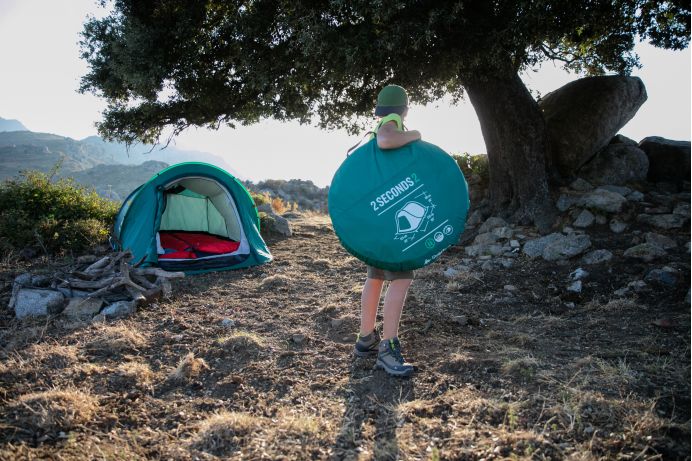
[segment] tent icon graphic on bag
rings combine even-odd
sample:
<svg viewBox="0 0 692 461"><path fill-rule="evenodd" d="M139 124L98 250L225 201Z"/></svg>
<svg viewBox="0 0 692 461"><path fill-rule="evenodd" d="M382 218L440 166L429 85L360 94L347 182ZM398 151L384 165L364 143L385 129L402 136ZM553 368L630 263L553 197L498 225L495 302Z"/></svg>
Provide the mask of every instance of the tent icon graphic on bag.
<svg viewBox="0 0 692 461"><path fill-rule="evenodd" d="M410 233L426 229L421 229L422 226L427 227L428 220L425 219L428 213L429 208L417 202L410 201L399 210L395 216L397 227L397 235Z"/></svg>

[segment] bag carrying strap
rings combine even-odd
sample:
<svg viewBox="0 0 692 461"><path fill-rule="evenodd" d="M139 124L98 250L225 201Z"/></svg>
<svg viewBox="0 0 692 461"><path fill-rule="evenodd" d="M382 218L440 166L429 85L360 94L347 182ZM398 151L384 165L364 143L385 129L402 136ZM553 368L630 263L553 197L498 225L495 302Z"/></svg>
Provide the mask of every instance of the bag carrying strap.
<svg viewBox="0 0 692 461"><path fill-rule="evenodd" d="M374 131L369 131L371 132L367 132L355 145L348 149L348 150L346 154L347 158L349 156L351 152L359 146L365 138L371 135L375 135L377 133Z"/></svg>
<svg viewBox="0 0 692 461"><path fill-rule="evenodd" d="M384 123L391 121L396 121L391 119L383 118L378 124L374 130L368 132L353 146L347 151L346 156L348 157L352 151L358 147L362 142L365 137L372 135L376 136L379 129ZM401 122L402 131L407 131L407 129L403 123L403 121L399 121Z"/></svg>

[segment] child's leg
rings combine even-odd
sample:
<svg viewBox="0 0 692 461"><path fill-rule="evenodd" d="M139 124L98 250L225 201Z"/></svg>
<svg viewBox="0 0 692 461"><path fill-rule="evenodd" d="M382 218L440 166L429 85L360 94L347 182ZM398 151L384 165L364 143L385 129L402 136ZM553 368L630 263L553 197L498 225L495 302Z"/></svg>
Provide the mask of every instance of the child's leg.
<svg viewBox="0 0 692 461"><path fill-rule="evenodd" d="M398 331L399 323L408 288L412 284L412 279L399 279L391 281L386 292L383 310L383 339L390 339L398 336Z"/></svg>
<svg viewBox="0 0 692 461"><path fill-rule="evenodd" d="M360 336L368 336L375 328L376 316L384 280L367 278L363 288L361 299L361 317Z"/></svg>

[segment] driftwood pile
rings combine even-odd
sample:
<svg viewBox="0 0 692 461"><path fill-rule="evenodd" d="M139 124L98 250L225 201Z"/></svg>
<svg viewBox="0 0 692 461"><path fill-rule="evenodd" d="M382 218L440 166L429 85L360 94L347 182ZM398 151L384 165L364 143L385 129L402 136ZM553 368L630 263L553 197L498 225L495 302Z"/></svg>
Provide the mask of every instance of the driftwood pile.
<svg viewBox="0 0 692 461"><path fill-rule="evenodd" d="M172 292L170 279L185 277L183 272L169 272L158 268L138 266L142 263L131 265L132 257L131 252L119 252L99 258L92 255L78 257L76 266L50 275L39 275L23 274L15 279L9 307L14 309L17 317L51 315L63 312L67 315L81 317L101 315L106 318L121 317L132 313L138 308L152 303L163 297L169 297Z"/></svg>

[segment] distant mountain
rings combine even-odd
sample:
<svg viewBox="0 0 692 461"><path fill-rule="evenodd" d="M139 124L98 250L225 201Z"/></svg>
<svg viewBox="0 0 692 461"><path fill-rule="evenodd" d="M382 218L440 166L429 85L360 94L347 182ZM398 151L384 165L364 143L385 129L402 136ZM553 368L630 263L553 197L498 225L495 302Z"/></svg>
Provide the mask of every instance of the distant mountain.
<svg viewBox="0 0 692 461"><path fill-rule="evenodd" d="M152 176L168 166L167 163L155 161L147 161L139 165L112 165L102 164L89 169L72 173L68 175L80 184L93 187L101 196L115 200L120 201L124 200L135 188L148 181Z"/></svg>
<svg viewBox="0 0 692 461"><path fill-rule="evenodd" d="M59 164L60 175L65 176L73 173L90 169L103 164L118 165L137 165L150 161L164 162L169 165L182 162L195 161L210 163L225 169L235 176L242 179L242 175L228 165L221 156L203 152L179 149L173 146L163 149L149 145L134 145L128 150L125 144L105 141L101 137L93 136L80 140L53 134L24 131L0 131L0 180L17 175L23 170L49 171Z"/></svg>
<svg viewBox="0 0 692 461"><path fill-rule="evenodd" d="M9 119L4 119L0 117L0 132L22 131L26 131L27 129L22 123L17 120Z"/></svg>
<svg viewBox="0 0 692 461"><path fill-rule="evenodd" d="M162 149L163 146L158 146L138 144L134 144L128 149L124 143L112 142L108 142L97 136L91 136L83 139L81 142L100 152L102 157L111 160L107 163L139 164L145 161L149 161L153 160L173 164L193 161L209 163L220 167L224 169L240 179L243 178L241 174L230 166L222 157L210 153L192 150L186 150L180 149L171 144L167 147Z"/></svg>
<svg viewBox="0 0 692 461"><path fill-rule="evenodd" d="M104 160L99 153L94 151L79 141L66 137L43 133L36 133L28 131L12 131L10 132L0 132L0 180L17 175L21 170L30 170L49 171L59 164L61 173L69 173L90 168L103 163L111 163Z"/></svg>

